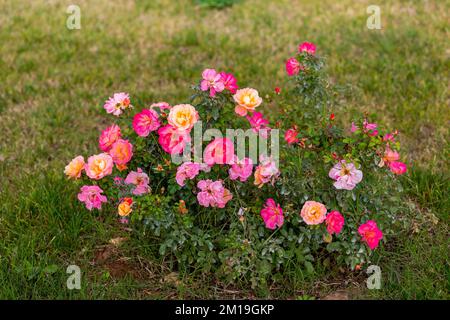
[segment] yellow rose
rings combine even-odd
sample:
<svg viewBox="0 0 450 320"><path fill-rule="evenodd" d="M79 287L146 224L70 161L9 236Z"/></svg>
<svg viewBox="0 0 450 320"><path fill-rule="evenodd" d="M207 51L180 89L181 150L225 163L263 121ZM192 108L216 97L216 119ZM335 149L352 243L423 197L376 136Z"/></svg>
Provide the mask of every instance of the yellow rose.
<svg viewBox="0 0 450 320"><path fill-rule="evenodd" d="M124 198L124 200L119 204L118 208L118 212L120 216L125 217L123 216L128 216L132 211L131 204L132 206L132 199L130 198Z"/></svg>
<svg viewBox="0 0 450 320"><path fill-rule="evenodd" d="M180 104L182 105L177 105L171 108L168 117L168 123L172 126L180 131L190 130L198 120L199 118L198 112L196 110L192 105L188 104Z"/></svg>

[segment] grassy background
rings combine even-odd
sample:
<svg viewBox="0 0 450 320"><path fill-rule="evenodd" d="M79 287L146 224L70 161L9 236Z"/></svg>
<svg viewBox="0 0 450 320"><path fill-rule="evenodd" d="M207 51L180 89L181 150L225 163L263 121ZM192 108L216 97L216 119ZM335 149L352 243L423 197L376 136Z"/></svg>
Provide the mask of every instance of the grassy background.
<svg viewBox="0 0 450 320"><path fill-rule="evenodd" d="M245 288L231 287L221 283L200 282L188 276L170 273L168 263L154 259L152 244L131 236L106 209L101 213L87 211L76 200L77 187L65 180L62 171L67 162L78 154L89 155L96 151L99 131L113 120L102 111L101 104L112 92L129 91L136 106L163 100L172 104L184 102L189 95L189 84L198 81L201 71L207 67L232 71L241 85L254 87L264 93L286 84L284 62L302 41L314 41L318 46L318 53L327 57L330 75L336 83L353 85L347 107L335 116L345 122L353 110L372 112L380 124L399 129L404 152L411 169L403 183L412 203L417 206L417 231L391 241L378 262L383 272L383 290L364 290L365 273L317 272L315 277L302 282L273 285L270 297L291 298L322 297L341 288L352 298L449 298L449 179L448 125L450 120L448 92L449 49L448 38L449 4L444 1L378 1L381 8L382 30L366 29L367 7L374 1L278 1L244 0L224 10L212 10L198 5L196 1L145 0L97 1L76 1L81 9L81 30L66 29L67 8L73 1L0 1L0 169L0 298L187 298L252 297L256 294ZM83 271L82 290L66 290L66 267L70 264L78 264ZM127 239L118 246L109 241L118 237Z"/></svg>

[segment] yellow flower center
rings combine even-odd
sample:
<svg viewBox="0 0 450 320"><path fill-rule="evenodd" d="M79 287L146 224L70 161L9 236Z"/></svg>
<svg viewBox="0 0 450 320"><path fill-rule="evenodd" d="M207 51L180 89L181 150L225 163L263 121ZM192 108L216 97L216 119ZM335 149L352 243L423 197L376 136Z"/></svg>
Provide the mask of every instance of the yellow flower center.
<svg viewBox="0 0 450 320"><path fill-rule="evenodd" d="M104 160L102 159L100 159L96 161L96 163L97 167L101 170L104 170L106 166L106 164Z"/></svg>

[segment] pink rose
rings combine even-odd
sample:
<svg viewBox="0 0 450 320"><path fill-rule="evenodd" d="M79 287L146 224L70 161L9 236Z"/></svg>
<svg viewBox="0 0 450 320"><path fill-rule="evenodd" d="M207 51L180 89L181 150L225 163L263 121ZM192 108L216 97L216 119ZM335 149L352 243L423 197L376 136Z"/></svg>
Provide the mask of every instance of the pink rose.
<svg viewBox="0 0 450 320"><path fill-rule="evenodd" d="M122 93L116 93L105 102L104 107L104 109L108 112L106 113L111 113L116 116L118 116L122 113L124 109L132 107L130 103L130 98L128 93L120 92Z"/></svg>
<svg viewBox="0 0 450 320"><path fill-rule="evenodd" d="M327 229L328 233L332 235L333 233L338 234L340 233L343 227L344 223L344 219L340 212L336 211L332 211L326 216L326 220Z"/></svg>
<svg viewBox="0 0 450 320"><path fill-rule="evenodd" d="M393 142L395 141L395 137L394 134L390 133L387 134L383 136L383 141L388 142Z"/></svg>
<svg viewBox="0 0 450 320"><path fill-rule="evenodd" d="M189 131L180 131L170 125L167 125L158 129L159 138L158 141L164 151L170 154L178 154L182 153L187 143L191 142L191 139Z"/></svg>
<svg viewBox="0 0 450 320"><path fill-rule="evenodd" d="M232 199L232 195L229 190L223 187L222 181L218 180L219 181L214 181L207 179L209 180L202 180L198 182L197 186L201 191L197 194L197 198L201 206L207 207L211 206L212 207L224 208L227 202Z"/></svg>
<svg viewBox="0 0 450 320"><path fill-rule="evenodd" d="M253 163L251 159L249 158L244 158L241 160L238 159L237 156L234 156L232 161L231 162L231 166L229 170L229 176L231 180L235 180L238 179L242 182L244 182L251 176L253 168Z"/></svg>
<svg viewBox="0 0 450 320"><path fill-rule="evenodd" d="M98 180L112 173L113 165L113 159L109 154L105 153L100 154L89 157L87 162L85 165L85 171L88 177L95 180Z"/></svg>
<svg viewBox="0 0 450 320"><path fill-rule="evenodd" d="M114 124L103 131L102 132L99 138L99 147L102 151L107 152L111 149L113 143L115 143L121 136L121 131L119 126L115 124Z"/></svg>
<svg viewBox="0 0 450 320"><path fill-rule="evenodd" d="M294 128L290 128L292 129L288 129L285 133L285 137L284 135L285 140L289 145L295 143L297 143L299 140L298 135L298 131Z"/></svg>
<svg viewBox="0 0 450 320"><path fill-rule="evenodd" d="M389 162L389 167L391 171L392 172L397 175L401 175L405 173L407 170L407 166L403 162L395 161L391 161L393 162Z"/></svg>
<svg viewBox="0 0 450 320"><path fill-rule="evenodd" d="M222 72L220 73L221 79L225 87L230 93L235 94L238 88L237 84L236 79L233 75L234 74Z"/></svg>
<svg viewBox="0 0 450 320"><path fill-rule="evenodd" d="M148 136L150 132L155 131L160 127L159 117L157 112L152 109L144 109L139 113L134 116L132 123L133 128L137 135L144 137Z"/></svg>
<svg viewBox="0 0 450 320"><path fill-rule="evenodd" d="M210 97L214 97L217 92L222 92L225 88L224 82L223 82L220 74L215 71L217 70L211 69L205 69L202 73L202 77L203 79L200 84L200 87L202 91L210 91Z"/></svg>
<svg viewBox="0 0 450 320"><path fill-rule="evenodd" d="M102 196L103 190L99 187L94 185L92 186L88 186L84 185L86 186L81 187L80 191L81 191L78 195L78 200L85 203L85 205L88 210L92 210L94 208L101 210L101 204L107 202L107 198L103 195Z"/></svg>
<svg viewBox="0 0 450 320"><path fill-rule="evenodd" d="M280 205L276 203L275 202L272 198L268 198L266 202L264 207L260 212L260 214L264 221L267 228L273 230L283 225L284 221L283 211Z"/></svg>
<svg viewBox="0 0 450 320"><path fill-rule="evenodd" d="M177 168L176 179L177 183L181 186L185 186L185 180L188 179L192 180L193 179L198 175L201 169L201 165L198 163L189 162L185 162Z"/></svg>
<svg viewBox="0 0 450 320"><path fill-rule="evenodd" d="M158 108L162 111L166 109L171 109L171 107L169 103L165 102L157 102L159 103L154 103L150 105L150 109Z"/></svg>
<svg viewBox="0 0 450 320"><path fill-rule="evenodd" d="M254 112L251 116L247 116L247 120L248 120L252 128L253 132L257 133L262 137L266 139L267 139L268 135L268 132L272 129L267 126L269 123L269 121L263 117L262 113L258 112Z"/></svg>
<svg viewBox="0 0 450 320"><path fill-rule="evenodd" d="M280 172L276 165L275 161L271 158L261 154L260 159L260 165L257 166L255 170L254 177L255 179L254 184L261 188L265 184L271 182L273 186L273 184L278 176L279 176Z"/></svg>
<svg viewBox="0 0 450 320"><path fill-rule="evenodd" d="M234 146L231 140L227 138L216 138L215 140L208 144L204 151L204 162L210 166L217 164L228 164L232 161L234 154Z"/></svg>
<svg viewBox="0 0 450 320"><path fill-rule="evenodd" d="M309 54L314 55L316 51L316 47L315 44L308 42L302 42L304 43L300 44L298 49L299 53L303 52L307 52Z"/></svg>
<svg viewBox="0 0 450 320"><path fill-rule="evenodd" d="M113 159L114 163L118 165L124 165L128 163L131 159L133 155L132 151L133 147L131 143L127 140L122 139L118 139L112 146L112 147L109 152L109 153Z"/></svg>
<svg viewBox="0 0 450 320"><path fill-rule="evenodd" d="M138 168L137 171L132 171L129 173L124 181L125 184L133 184L135 187L133 191L134 196L135 195L141 195L149 192L150 191L149 182L149 178L147 174L143 172L141 168Z"/></svg>
<svg viewBox="0 0 450 320"><path fill-rule="evenodd" d="M286 71L289 76L293 76L298 74L302 68L299 62L294 58L292 57L286 61Z"/></svg>
<svg viewBox="0 0 450 320"><path fill-rule="evenodd" d="M371 250L374 250L378 245L383 236L383 234L380 229L378 229L376 222L372 220L370 220L358 227L358 232L362 237L364 242L365 241L366 242Z"/></svg>
<svg viewBox="0 0 450 320"><path fill-rule="evenodd" d="M375 136L378 135L378 130L376 130L377 126L377 124L375 123L367 123L369 122L365 119L363 123L363 128L365 133L367 133L371 136Z"/></svg>

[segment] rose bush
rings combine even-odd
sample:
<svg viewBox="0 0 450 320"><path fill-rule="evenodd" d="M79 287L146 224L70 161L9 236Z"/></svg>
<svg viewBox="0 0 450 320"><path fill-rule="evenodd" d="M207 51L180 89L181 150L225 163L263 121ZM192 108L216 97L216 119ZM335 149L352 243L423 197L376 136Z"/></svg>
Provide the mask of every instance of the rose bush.
<svg viewBox="0 0 450 320"><path fill-rule="evenodd" d="M117 121L101 132L98 143L102 153L88 157L77 156L66 166L65 175L80 182L79 200L85 203L87 209L101 209L106 202L115 207L119 221L131 225L138 236L157 245L159 255L172 257L179 270L202 272L214 271L219 277L230 281L241 280L251 281L254 286L264 284L280 275L280 271L296 268L312 274L317 264L326 260L353 268L370 261L373 251L393 235L403 218L402 211L401 189L396 177L406 172L406 165L400 161L397 132L385 132L364 116L341 128L336 122L333 110L337 105L336 95L324 72L323 60L317 55L315 44L305 42L299 46L297 54L286 61L286 71L293 84L289 87L276 89L276 95L264 98L253 88L239 88L237 80L232 74L208 68L204 70L189 102L172 106L165 102L156 103L136 113L128 93L115 93L104 105L106 112L116 116ZM269 139L276 129L281 131L279 163L266 153L255 159L237 156L237 146L227 138L206 141L200 148L204 150L202 163L187 160L180 164L173 163L171 156L179 154L191 147L192 130L197 121L202 121L204 130L212 128L224 131L229 127L250 129L262 139ZM261 113L263 108L272 110L266 114Z"/></svg>

